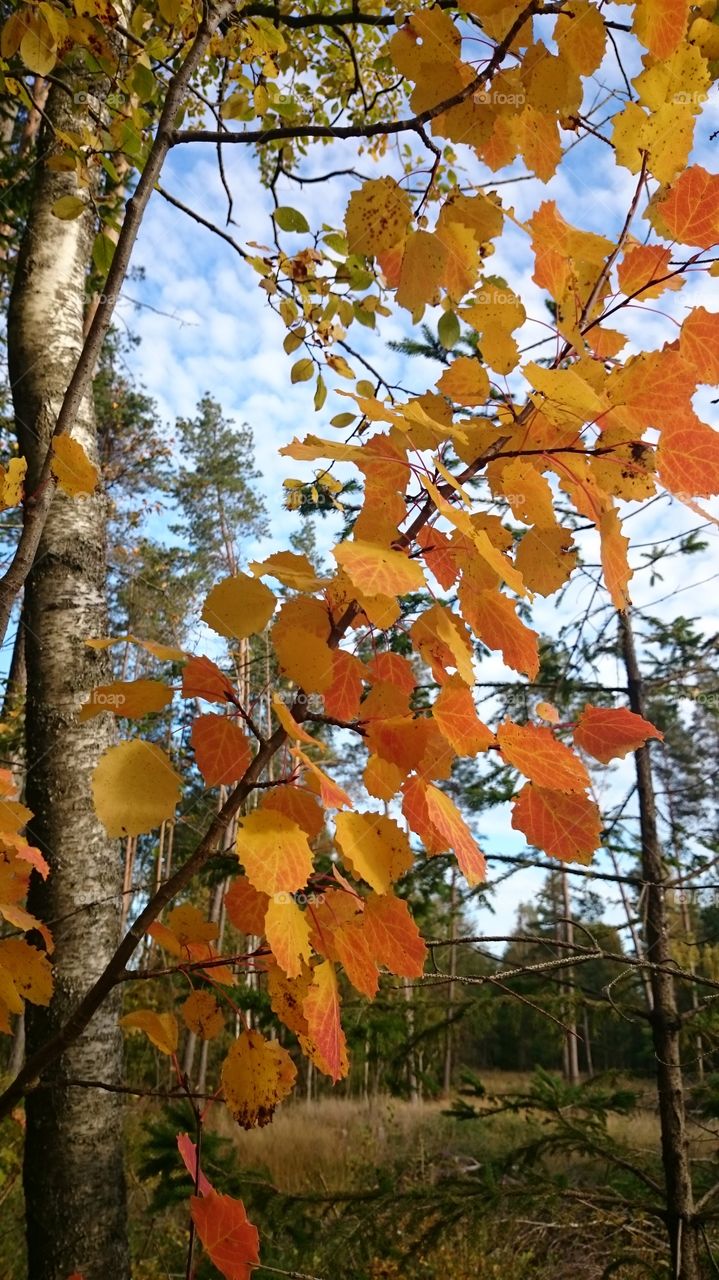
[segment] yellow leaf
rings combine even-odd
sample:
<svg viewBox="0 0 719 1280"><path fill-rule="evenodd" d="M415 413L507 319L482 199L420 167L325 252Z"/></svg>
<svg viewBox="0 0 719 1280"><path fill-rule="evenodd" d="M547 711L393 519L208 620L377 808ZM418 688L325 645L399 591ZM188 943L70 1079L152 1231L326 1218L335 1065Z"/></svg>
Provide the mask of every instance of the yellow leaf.
<svg viewBox="0 0 719 1280"><path fill-rule="evenodd" d="M394 596L421 589L424 585L424 574L418 561L410 560L405 553L389 549L369 542L357 541L347 541L336 546L332 553L357 589L369 596L379 595Z"/></svg>
<svg viewBox="0 0 719 1280"><path fill-rule="evenodd" d="M23 998L34 1004L46 1006L50 1003L53 987L53 977L51 965L45 953L19 938L10 938L0 941L0 967L10 974L16 989Z"/></svg>
<svg viewBox="0 0 719 1280"><path fill-rule="evenodd" d="M426 305L438 301L439 287L447 259L447 247L438 236L423 230L409 233L402 259L399 281L396 293L397 303L411 312L415 320L420 319Z"/></svg>
<svg viewBox="0 0 719 1280"><path fill-rule="evenodd" d="M391 177L368 180L350 198L345 217L349 253L370 256L390 250L403 239L412 217L412 208L409 196Z"/></svg>
<svg viewBox="0 0 719 1280"><path fill-rule="evenodd" d="M233 1044L223 1064L221 1075L223 1091L228 1108L235 1119L244 1128L261 1127L269 1123L276 1107L292 1089L296 1076L296 1069L287 1051L276 1041L266 1040L257 1030L245 1030Z"/></svg>
<svg viewBox="0 0 719 1280"><path fill-rule="evenodd" d="M261 562L254 561L249 566L253 574L258 577L272 576L292 590L312 592L318 589L322 582L306 555L280 550Z"/></svg>
<svg viewBox="0 0 719 1280"><path fill-rule="evenodd" d="M220 1034L224 1026L224 1017L213 994L208 991L199 989L192 992L180 1009L187 1028L202 1040L209 1040Z"/></svg>
<svg viewBox="0 0 719 1280"><path fill-rule="evenodd" d="M310 941L310 931L305 913L301 910L290 894L275 894L269 902L265 917L265 935L277 963L289 978L296 978L302 973L302 961L308 962L311 954Z"/></svg>
<svg viewBox="0 0 719 1280"><path fill-rule="evenodd" d="M89 495L95 490L100 474L96 465L90 460L79 442L64 434L54 437L52 444L51 472L55 477L61 490L70 496Z"/></svg>
<svg viewBox="0 0 719 1280"><path fill-rule="evenodd" d="M92 784L95 809L108 834L113 837L144 834L159 826L163 821L172 817L180 795L181 781L165 752L154 744L134 739L111 747L101 758L95 770Z"/></svg>
<svg viewBox="0 0 719 1280"><path fill-rule="evenodd" d="M378 894L387 893L392 883L407 871L412 864L412 854L407 836L393 819L377 813L355 813L339 813L336 819L336 841L342 853L343 858L357 877L362 877Z"/></svg>
<svg viewBox="0 0 719 1280"><path fill-rule="evenodd" d="M138 1030L144 1032L152 1044L163 1053L170 1056L176 1052L178 1043L178 1028L176 1019L172 1013L158 1013L148 1009L144 1009L127 1014L120 1019L120 1025L130 1030Z"/></svg>
<svg viewBox="0 0 719 1280"><path fill-rule="evenodd" d="M270 895L283 892L292 893L304 887L312 873L313 859L307 836L300 826L282 813L262 809L240 818L237 835L237 854L248 878L255 888Z"/></svg>
<svg viewBox="0 0 719 1280"><path fill-rule="evenodd" d="M463 406L472 407L484 404L488 398L490 386L486 371L476 357L461 356L453 360L448 370L444 373L436 384L442 393L446 395L454 402Z"/></svg>
<svg viewBox="0 0 719 1280"><path fill-rule="evenodd" d="M202 619L216 632L224 637L242 639L261 632L273 614L276 599L272 592L261 582L249 575L241 574L225 579L212 588L205 601L202 612Z"/></svg>
<svg viewBox="0 0 719 1280"><path fill-rule="evenodd" d="M36 75L45 76L53 69L57 60L57 48L46 21L40 14L36 14L30 20L31 24L26 30L20 42L20 55L26 67Z"/></svg>
<svg viewBox="0 0 719 1280"><path fill-rule="evenodd" d="M106 712L129 718L138 718L161 710L171 702L172 690L161 681L149 679L140 679L135 681L119 682L97 687L93 690L87 703L82 706L78 714L78 721L84 722Z"/></svg>
<svg viewBox="0 0 719 1280"><path fill-rule="evenodd" d="M23 493L23 484L27 469L27 462L25 458L13 458L8 463L7 468L0 468L2 484L0 495L0 509L5 509L18 505L22 499Z"/></svg>

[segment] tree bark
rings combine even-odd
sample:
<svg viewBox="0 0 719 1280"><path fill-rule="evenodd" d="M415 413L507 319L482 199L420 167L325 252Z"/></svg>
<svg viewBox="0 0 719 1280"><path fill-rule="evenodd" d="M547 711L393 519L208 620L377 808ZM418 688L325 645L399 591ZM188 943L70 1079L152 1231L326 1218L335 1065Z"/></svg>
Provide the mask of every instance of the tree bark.
<svg viewBox="0 0 719 1280"><path fill-rule="evenodd" d="M681 1021L679 1017L673 976L668 913L664 886L665 866L658 833L651 761L647 745L635 751L635 759L640 819L642 874L646 884L646 957L655 967L650 972L652 995L651 1024L656 1063L662 1153L666 1190L667 1227L671 1254L671 1276L677 1280L700 1280L699 1240L689 1155L680 1038ZM619 614L620 640L627 676L630 707L637 715L644 715L643 687L630 617Z"/></svg>
<svg viewBox="0 0 719 1280"><path fill-rule="evenodd" d="M44 884L33 877L29 908L49 924L55 936L55 993L48 1009L28 1008L27 1045L30 1056L64 1025L90 984L107 965L118 942L123 867L118 846L107 837L94 812L90 782L98 758L113 741L106 715L78 725L76 711L106 674L106 660L84 642L105 632L105 500L101 493L74 500L57 491L54 495L27 584L23 616L28 682L26 718L27 802L34 814L29 836L47 856L52 872ZM64 1280L75 1271L88 1280L125 1280L128 1275L121 1097L108 1092L62 1087L63 1078L121 1080L122 1055L117 998L113 992L82 1036L69 1046L28 1099L24 1173L29 1280ZM93 213L68 222L52 216L52 207L61 196L78 194L74 174L47 167L56 145L47 127L41 139L35 188L17 264L9 312L9 358L18 440L28 463L27 492L32 503L57 415L82 349L85 285L94 235ZM56 131L81 133L86 107L75 102L74 92L81 87L68 72L65 84L52 87L46 113ZM90 396L84 395L71 432L91 458L96 456L95 420Z"/></svg>

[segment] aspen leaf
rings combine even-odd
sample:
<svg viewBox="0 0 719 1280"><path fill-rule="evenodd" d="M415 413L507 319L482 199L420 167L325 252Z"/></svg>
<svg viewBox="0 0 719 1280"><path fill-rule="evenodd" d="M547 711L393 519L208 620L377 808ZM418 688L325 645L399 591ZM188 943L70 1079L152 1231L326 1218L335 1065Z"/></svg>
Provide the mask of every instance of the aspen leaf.
<svg viewBox="0 0 719 1280"><path fill-rule="evenodd" d="M564 744L557 739L550 728L530 724L520 725L506 720L497 728L497 738L502 756L506 762L516 768L528 778L539 785L562 792L579 792L585 790L590 784L589 776L581 760Z"/></svg>
<svg viewBox="0 0 719 1280"><path fill-rule="evenodd" d="M178 1043L178 1028L176 1019L172 1013L158 1013L147 1008L130 1013L120 1018L120 1025L130 1030L138 1030L144 1032L152 1044L164 1054L171 1056L176 1052Z"/></svg>
<svg viewBox="0 0 719 1280"><path fill-rule="evenodd" d="M340 1019L340 999L334 965L326 960L316 965L312 973L312 980L303 1004L303 1013L307 1023L307 1036L300 1038L303 1047L319 1070L331 1077L334 1082L347 1075L349 1068L345 1038Z"/></svg>
<svg viewBox="0 0 719 1280"><path fill-rule="evenodd" d="M642 717L624 708L606 708L585 706L576 724L573 735L575 744L604 764L615 758L621 758L643 746L649 737L663 740L664 734Z"/></svg>
<svg viewBox="0 0 719 1280"><path fill-rule="evenodd" d="M410 197L391 177L368 180L350 198L345 217L348 247L351 254L370 256L386 252L403 240L412 216Z"/></svg>
<svg viewBox="0 0 719 1280"><path fill-rule="evenodd" d="M522 832L530 844L561 860L589 863L599 845L602 823L597 805L583 793L564 793L551 789L544 789L528 781L514 802L511 824L514 829Z"/></svg>
<svg viewBox="0 0 719 1280"><path fill-rule="evenodd" d="M321 749L325 749L325 744L321 743L304 730L301 725L296 722L290 710L280 697L273 695L272 702L273 709L282 727L290 738Z"/></svg>
<svg viewBox="0 0 719 1280"><path fill-rule="evenodd" d="M379 894L387 893L392 883L403 875L412 865L412 854L407 836L393 819L379 813L339 813L336 819L336 839L344 860L350 867L355 875L362 878Z"/></svg>
<svg viewBox="0 0 719 1280"><path fill-rule="evenodd" d="M91 494L95 490L99 477L99 470L89 458L78 441L63 434L54 437L52 443L51 471L62 491L72 497Z"/></svg>
<svg viewBox="0 0 719 1280"><path fill-rule="evenodd" d="M52 212L54 216L62 220L73 220L81 216L89 206L80 197L70 196L64 196L57 200L52 207Z"/></svg>
<svg viewBox="0 0 719 1280"><path fill-rule="evenodd" d="M19 995L33 1004L44 1006L49 1005L53 989L53 973L47 955L21 938L0 939L0 968L10 975L15 988Z"/></svg>
<svg viewBox="0 0 719 1280"><path fill-rule="evenodd" d="M685 35L689 11L689 0L638 0L634 13L633 28L640 40L655 57L662 59L667 58L676 48Z"/></svg>
<svg viewBox="0 0 719 1280"><path fill-rule="evenodd" d="M494 735L478 717L470 689L459 677L454 676L444 683L432 707L432 715L442 734L452 746L458 755L473 755L486 750L494 741Z"/></svg>
<svg viewBox="0 0 719 1280"><path fill-rule="evenodd" d="M221 1078L224 1096L229 1110L239 1125L246 1129L265 1126L270 1122L277 1106L292 1089L296 1076L296 1069L288 1053L276 1040L270 1042L256 1030L245 1030L231 1047L222 1065Z"/></svg>
<svg viewBox="0 0 719 1280"><path fill-rule="evenodd" d="M360 699L363 687L362 678L364 669L360 659L345 650L338 649L333 653L332 680L324 693L324 709L326 715L343 721L352 721L360 714Z"/></svg>
<svg viewBox="0 0 719 1280"><path fill-rule="evenodd" d="M599 526L601 545L601 558L604 580L615 608L621 611L625 610L630 602L628 591L628 582L634 574L628 563L627 555L629 540L621 533L621 524L615 508L607 508L601 514Z"/></svg>
<svg viewBox="0 0 719 1280"><path fill-rule="evenodd" d="M302 961L309 962L311 951L309 939L310 931L305 915L290 894L275 894L270 900L267 908L264 925L264 932L275 959L287 976L291 978L298 977L302 971Z"/></svg>
<svg viewBox="0 0 719 1280"><path fill-rule="evenodd" d="M224 1028L224 1017L213 994L207 990L198 989L193 991L181 1007L182 1017L188 1029L202 1040L209 1040L215 1038Z"/></svg>
<svg viewBox="0 0 719 1280"><path fill-rule="evenodd" d="M303 1006L311 981L311 970L306 965L298 978L290 979L276 963L270 962L267 967L267 992L272 1010L284 1025L298 1036L307 1035L307 1024L303 1011Z"/></svg>
<svg viewBox="0 0 719 1280"><path fill-rule="evenodd" d="M249 575L240 574L225 579L212 588L205 601L202 612L202 618L216 633L229 638L242 639L261 632L272 616L276 601L275 596L261 581Z"/></svg>
<svg viewBox="0 0 719 1280"><path fill-rule="evenodd" d="M259 1236L256 1227L248 1221L242 1201L211 1191L199 1197L193 1196L190 1202L191 1215L198 1235L211 1261L226 1280L250 1280L253 1267L259 1263Z"/></svg>
<svg viewBox="0 0 719 1280"><path fill-rule="evenodd" d="M405 245L396 292L396 303L411 312L415 320L420 317L426 305L435 303L439 298L439 288L447 258L448 248L437 235L423 230L409 232Z"/></svg>
<svg viewBox="0 0 719 1280"><path fill-rule="evenodd" d="M710 312L701 306L692 310L683 322L680 337L680 354L695 368L699 382L715 384L719 382L719 313Z"/></svg>
<svg viewBox="0 0 719 1280"><path fill-rule="evenodd" d="M283 892L292 893L304 887L311 875L313 863L306 832L282 813L262 809L242 817L239 822L237 836L237 853L248 878L255 888L270 895Z"/></svg>
<svg viewBox="0 0 719 1280"><path fill-rule="evenodd" d="M353 986L370 1000L376 995L379 983L379 972L364 925L364 916L360 915L341 924L333 929L332 942L336 957Z"/></svg>
<svg viewBox="0 0 719 1280"><path fill-rule="evenodd" d="M264 932L264 923L269 900L268 895L255 889L245 876L236 876L225 894L225 906L230 922L244 934L261 936Z"/></svg>
<svg viewBox="0 0 719 1280"><path fill-rule="evenodd" d="M112 747L102 756L95 769L92 786L95 809L109 836L139 835L151 831L165 820L172 817L180 796L181 781L165 752L155 744L133 739Z"/></svg>
<svg viewBox="0 0 719 1280"><path fill-rule="evenodd" d="M552 704L546 701L539 701L535 707L535 711L538 716L550 724L558 724L560 717L557 708Z"/></svg>
<svg viewBox="0 0 719 1280"><path fill-rule="evenodd" d="M182 696L186 698L200 698L209 702L221 703L234 702L235 692L229 679L212 660L204 656L190 656L184 667L182 677Z"/></svg>
<svg viewBox="0 0 719 1280"><path fill-rule="evenodd" d="M216 938L219 933L219 927L216 922L206 920L204 914L196 907L188 902L172 909L167 919L167 926L177 939L181 947L188 947L196 943L208 943Z"/></svg>
<svg viewBox="0 0 719 1280"><path fill-rule="evenodd" d="M27 471L27 461L24 457L10 459L6 468L0 468L0 509L10 508L19 504L22 499L25 475Z"/></svg>
<svg viewBox="0 0 719 1280"><path fill-rule="evenodd" d="M668 193L655 208L655 219L659 224L661 231L682 244L708 249L719 241L719 175L710 174L701 165L694 165L685 170L671 186Z"/></svg>
<svg viewBox="0 0 719 1280"><path fill-rule="evenodd" d="M514 603L499 592L486 590L470 594L460 591L460 604L463 615L478 637L488 648L500 650L506 665L534 679L539 671L538 634L523 623L517 615Z"/></svg>
<svg viewBox="0 0 719 1280"><path fill-rule="evenodd" d="M453 851L464 877L471 886L484 882L486 875L486 861L467 825L449 796L430 784L425 791L425 799L427 816L430 823L440 837L445 847Z"/></svg>
<svg viewBox="0 0 719 1280"><path fill-rule="evenodd" d="M488 375L476 357L459 356L453 360L448 370L442 375L437 384L440 390L456 403L470 407L484 404L488 398L490 386Z"/></svg>
<svg viewBox="0 0 719 1280"><path fill-rule="evenodd" d="M577 553L572 546L572 533L558 525L553 527L535 527L528 530L521 539L515 557L516 566L522 574L526 587L542 596L548 596L560 589L569 578L577 563Z"/></svg>
<svg viewBox="0 0 719 1280"><path fill-rule="evenodd" d="M681 496L710 497L719 493L719 433L696 416L689 408L662 427L657 452L657 463L660 480L671 492Z"/></svg>
<svg viewBox="0 0 719 1280"><path fill-rule="evenodd" d="M352 802L345 790L303 753L300 749L296 748L291 752L306 770L305 785L320 797L321 802L324 807L330 809L338 809L351 806Z"/></svg>
<svg viewBox="0 0 719 1280"><path fill-rule="evenodd" d="M280 666L287 676L306 691L323 692L332 681L333 651L329 649L330 623L327 607L322 601L304 596L285 601L272 627L272 641Z"/></svg>
<svg viewBox="0 0 719 1280"><path fill-rule="evenodd" d="M308 233L310 228L306 218L302 213L292 207L284 206L280 206L273 211L272 216L277 226L285 232Z"/></svg>
<svg viewBox="0 0 719 1280"><path fill-rule="evenodd" d="M11 833L16 833L29 822L33 815L29 808L18 801L1 798L0 803L0 832Z"/></svg>
<svg viewBox="0 0 719 1280"><path fill-rule="evenodd" d="M304 357L293 364L290 374L292 384L308 381L314 376L315 366L313 360L308 357Z"/></svg>
<svg viewBox="0 0 719 1280"><path fill-rule="evenodd" d="M627 249L617 269L620 290L628 297L648 299L658 296L667 289L680 289L684 283L680 275L672 275L671 259L672 254L670 249L659 245L638 245Z"/></svg>
<svg viewBox="0 0 719 1280"><path fill-rule="evenodd" d="M426 947L405 901L392 895L380 896L371 894L366 901L363 919L363 927L370 953L375 960L397 976L418 977L423 973L426 956Z"/></svg>
<svg viewBox="0 0 719 1280"><path fill-rule="evenodd" d="M96 687L92 692L88 701L78 711L78 722L84 722L106 712L110 712L117 716L129 718L140 718L148 714L160 711L172 701L172 690L161 681L149 679L139 679L134 681L120 682Z"/></svg>
<svg viewBox="0 0 719 1280"><path fill-rule="evenodd" d="M421 589L425 583L422 568L418 561L410 560L406 554L365 541L345 541L335 547L332 553L355 587L368 595L394 596Z"/></svg>
<svg viewBox="0 0 719 1280"><path fill-rule="evenodd" d="M198 1172L197 1168L198 1158L196 1144L190 1139L189 1134L177 1134L177 1144L179 1153L188 1172L194 1183ZM198 1189L201 1196L207 1195L215 1189L200 1169L199 1174Z"/></svg>
<svg viewBox="0 0 719 1280"><path fill-rule="evenodd" d="M238 781L244 774L252 758L248 740L237 722L225 716L214 714L207 714L194 719L191 738L197 764L207 786L230 785Z"/></svg>
<svg viewBox="0 0 719 1280"><path fill-rule="evenodd" d="M315 591L320 585L322 580L318 577L312 564L305 555L286 551L279 551L260 562L252 562L249 567L255 576L269 576L275 578L289 588L299 591Z"/></svg>
<svg viewBox="0 0 719 1280"><path fill-rule="evenodd" d="M314 796L299 786L289 784L280 786L266 792L262 802L262 809L282 813L302 828L311 840L323 830L325 821L324 812Z"/></svg>

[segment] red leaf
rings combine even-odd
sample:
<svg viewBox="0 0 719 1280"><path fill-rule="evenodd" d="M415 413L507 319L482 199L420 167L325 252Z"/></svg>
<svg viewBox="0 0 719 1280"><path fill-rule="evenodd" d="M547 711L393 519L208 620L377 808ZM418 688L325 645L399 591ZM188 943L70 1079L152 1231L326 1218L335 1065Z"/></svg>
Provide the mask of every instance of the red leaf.
<svg viewBox="0 0 719 1280"><path fill-rule="evenodd" d="M179 1152L184 1164L194 1183L196 1178L197 1154L197 1147L188 1134L177 1134L177 1144ZM205 1196L213 1192L214 1188L204 1174L200 1170L198 1182L198 1188L200 1196Z"/></svg>
<svg viewBox="0 0 719 1280"><path fill-rule="evenodd" d="M574 740L576 744L602 763L607 763L614 758L620 758L642 746L649 737L663 740L663 734L644 718L624 708L601 708L585 706L574 730Z"/></svg>
<svg viewBox="0 0 719 1280"><path fill-rule="evenodd" d="M190 1200L191 1215L199 1237L211 1260L226 1280L249 1280L252 1266L259 1264L259 1235L256 1227L249 1222L242 1201L211 1191L202 1198L194 1196Z"/></svg>
<svg viewBox="0 0 719 1280"><path fill-rule="evenodd" d="M251 753L248 740L239 725L228 717L216 714L208 714L199 717L194 721L191 738L197 764L207 786L230 785L238 781L244 774L251 760Z"/></svg>

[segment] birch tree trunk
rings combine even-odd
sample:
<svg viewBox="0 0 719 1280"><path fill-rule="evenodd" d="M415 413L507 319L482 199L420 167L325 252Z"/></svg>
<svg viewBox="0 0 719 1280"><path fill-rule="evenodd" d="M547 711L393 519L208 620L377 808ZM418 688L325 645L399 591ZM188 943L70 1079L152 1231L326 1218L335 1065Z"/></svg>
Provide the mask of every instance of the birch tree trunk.
<svg viewBox="0 0 719 1280"><path fill-rule="evenodd" d="M85 645L86 638L105 633L105 500L101 494L75 500L56 492L27 585L23 615L28 684L26 721L27 803L35 815L29 833L50 861L51 876L31 889L30 909L49 924L55 936L55 994L49 1009L28 1010L27 1039L29 1055L63 1024L93 980L103 971L117 943L123 870L118 845L109 840L94 814L90 785L95 764L112 739L107 715L78 725L75 713L94 685L106 678L105 659ZM29 1280L63 1280L76 1271L88 1280L125 1280L130 1275L126 1239L121 1098L108 1092L63 1086L61 1080L120 1081L121 1050L117 997L104 1002L88 1029L28 1097L25 1178ZM9 361L19 445L28 462L27 493L32 497L60 403L81 349L86 278L94 236L93 215L62 221L50 212L59 197L78 194L74 173L47 167L56 145L47 126L40 141L34 192L18 260L9 311ZM80 134L87 107L74 94L87 88L67 72L64 85L53 85L47 104L47 118L57 131ZM71 432L92 458L97 455L92 401L84 399Z"/></svg>

